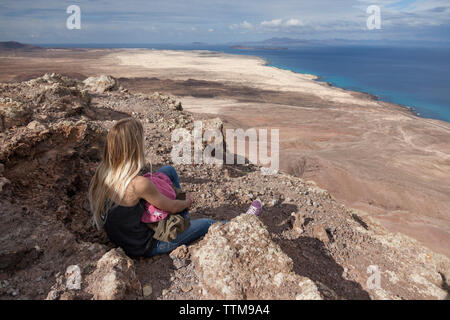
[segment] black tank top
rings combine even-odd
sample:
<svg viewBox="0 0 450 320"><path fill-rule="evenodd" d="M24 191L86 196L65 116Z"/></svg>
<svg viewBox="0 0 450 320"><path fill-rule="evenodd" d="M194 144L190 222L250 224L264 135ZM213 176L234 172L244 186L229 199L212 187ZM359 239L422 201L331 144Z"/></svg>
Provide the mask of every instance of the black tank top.
<svg viewBox="0 0 450 320"><path fill-rule="evenodd" d="M145 210L145 199L140 199L136 206L130 207L122 206L118 206L110 210L107 216L104 228L110 240L115 244L123 249L128 256L132 257L147 256L151 251L155 243L152 237L153 237L154 232L143 223L141 221L142 214Z"/></svg>

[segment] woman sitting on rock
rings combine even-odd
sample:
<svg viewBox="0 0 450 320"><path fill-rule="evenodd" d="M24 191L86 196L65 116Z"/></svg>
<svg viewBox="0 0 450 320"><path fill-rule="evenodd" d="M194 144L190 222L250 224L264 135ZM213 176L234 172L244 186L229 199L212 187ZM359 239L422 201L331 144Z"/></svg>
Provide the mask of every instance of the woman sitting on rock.
<svg viewBox="0 0 450 320"><path fill-rule="evenodd" d="M172 199L164 195L158 188L148 174L144 177L139 175L145 163L144 154L144 138L142 125L138 120L131 118L119 120L108 132L101 162L96 170L89 189L89 199L95 223L98 229L104 228L110 240L124 250L126 254L132 257L149 256L170 252L177 247L199 238L206 234L210 226L218 221L204 218L191 220L187 209L193 204L190 195L186 194L185 199ZM168 176L175 189L178 193L181 189L177 173L172 166L162 166L154 176ZM160 220L158 225L146 223L145 216L148 215L149 204L158 209L168 214L169 219ZM255 201L249 209L248 213L260 215L261 205L260 201ZM171 232L166 232L167 228L171 228ZM174 234L173 230L179 231Z"/></svg>

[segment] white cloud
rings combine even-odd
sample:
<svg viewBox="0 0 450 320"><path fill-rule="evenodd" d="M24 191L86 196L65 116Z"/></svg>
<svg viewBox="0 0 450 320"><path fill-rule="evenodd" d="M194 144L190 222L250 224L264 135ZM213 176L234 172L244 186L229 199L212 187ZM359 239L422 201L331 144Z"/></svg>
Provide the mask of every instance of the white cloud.
<svg viewBox="0 0 450 320"><path fill-rule="evenodd" d="M292 18L287 21L286 21L284 25L289 27L290 26L303 26L304 24L303 22L297 19Z"/></svg>
<svg viewBox="0 0 450 320"><path fill-rule="evenodd" d="M263 21L259 24L262 28L281 29L279 28L293 27L304 26L305 24L304 22L298 19L294 18L291 18L287 20L279 19L275 19L268 21Z"/></svg>
<svg viewBox="0 0 450 320"><path fill-rule="evenodd" d="M281 25L282 21L282 19L273 19L275 20L267 21L263 21L261 22L261 26L268 27L275 27Z"/></svg>
<svg viewBox="0 0 450 320"><path fill-rule="evenodd" d="M336 38L369 38L375 36L388 39L436 39L448 42L448 29L450 25L450 0L332 0L310 1L287 0L229 1L222 0L198 1L153 0L151 7L146 0L130 0L125 2L116 0L76 0L82 11L82 29L77 32L68 31L65 26L67 15L61 0L23 0L21 1L0 1L0 39L37 42L32 34L40 35L39 42L46 43L72 42L77 43L99 42L112 43L128 43L178 41L183 42L216 40L220 34L220 41L234 41L238 39L252 40L258 38L278 36L297 38L331 39ZM376 32L368 31L366 25L367 15L366 8L373 3L381 7L382 30ZM186 32L170 33L182 30ZM239 34L246 35L239 38Z"/></svg>
<svg viewBox="0 0 450 320"><path fill-rule="evenodd" d="M242 28L246 29L250 29L253 28L253 25L250 23L246 21L245 21L241 24Z"/></svg>
<svg viewBox="0 0 450 320"><path fill-rule="evenodd" d="M243 23L237 24L233 24L229 26L229 29L233 30L240 29L252 29L253 27L254 26L250 23L246 21L241 22Z"/></svg>

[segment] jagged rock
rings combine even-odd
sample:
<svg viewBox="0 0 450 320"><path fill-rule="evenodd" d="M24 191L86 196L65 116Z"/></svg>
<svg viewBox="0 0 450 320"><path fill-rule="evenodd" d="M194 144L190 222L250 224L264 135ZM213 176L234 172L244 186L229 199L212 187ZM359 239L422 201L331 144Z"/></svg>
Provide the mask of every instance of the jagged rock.
<svg viewBox="0 0 450 320"><path fill-rule="evenodd" d="M214 118L212 119L207 119L202 121L203 129L203 133L208 130L219 130L221 133L223 129L223 121L219 118Z"/></svg>
<svg viewBox="0 0 450 320"><path fill-rule="evenodd" d="M313 233L315 237L324 243L328 243L329 242L329 238L327 234L326 229L321 224L317 224L319 225L314 226Z"/></svg>
<svg viewBox="0 0 450 320"><path fill-rule="evenodd" d="M292 212L290 218L283 221L280 225L286 224L289 219L292 226L293 227L291 229L285 230L281 233L281 237L285 239L292 240L298 239L304 231L303 227L304 225L305 220L302 214L300 213Z"/></svg>
<svg viewBox="0 0 450 320"><path fill-rule="evenodd" d="M32 110L30 106L14 100L10 98L4 98L0 97L0 132L1 132L14 126L19 126L27 124L30 119L32 115Z"/></svg>
<svg viewBox="0 0 450 320"><path fill-rule="evenodd" d="M42 130L36 121L45 126L46 123L52 124L56 119L65 118L80 115L89 108L91 96L84 90L80 90L77 81L67 78L57 74L47 74L42 77L19 83L0 84L0 92L2 96L0 99L0 131L4 131L14 127L24 126L29 125L29 129L33 130L37 129Z"/></svg>
<svg viewBox="0 0 450 320"><path fill-rule="evenodd" d="M84 80L85 87L95 92L99 93L103 93L107 91L112 91L118 88L118 81L114 78L112 76L106 75L102 75L98 77L90 77Z"/></svg>
<svg viewBox="0 0 450 320"><path fill-rule="evenodd" d="M87 242L83 242L79 244L76 243L75 238L71 233L64 232L59 234L53 234L51 240L53 244L51 247L64 256L67 252L71 257L76 256L78 264L68 266L64 272L59 272L55 275L56 279L46 297L47 300L68 300L89 299L93 299L93 294L86 291L87 284L86 277L94 271L96 266L95 261L101 258L105 252L105 248L99 244L91 244ZM45 281L44 277L38 276L35 280L39 286ZM52 261L56 266L61 265L56 258L56 261ZM39 294L45 294L41 287L38 290ZM45 254L51 254L48 249Z"/></svg>
<svg viewBox="0 0 450 320"><path fill-rule="evenodd" d="M187 265L188 263L189 256L189 252L185 244L177 248L170 253L169 255L172 260L174 265L176 269L179 269Z"/></svg>
<svg viewBox="0 0 450 320"><path fill-rule="evenodd" d="M183 109L181 101L178 101L170 96L164 95L158 92L154 92L153 94L149 96L145 96L144 100L149 100L149 97L150 98L155 101L159 104L168 108L175 111L182 111Z"/></svg>
<svg viewBox="0 0 450 320"><path fill-rule="evenodd" d="M141 295L142 291L141 285L135 274L134 262L130 258L126 256L121 248L109 250L97 263L96 270L85 279L88 284L86 291L92 294L94 299L104 300L127 299L134 298Z"/></svg>
<svg viewBox="0 0 450 320"><path fill-rule="evenodd" d="M27 128L31 130L44 130L45 128L46 127L39 122L40 121L34 120L29 123L28 122Z"/></svg>
<svg viewBox="0 0 450 320"><path fill-rule="evenodd" d="M61 158L58 160L67 159L73 156L75 151L69 148L66 154L62 154L62 151L58 149L65 145L69 145L75 143L81 143L88 146L88 141L95 144L95 142L101 135L105 134L105 129L92 122L86 122L82 120L76 122L72 121L64 120L52 124L46 129L42 131L22 131L12 139L6 140L0 147L0 161L5 162L9 158L13 156L26 157L34 158L33 154L35 153L37 148L45 142L45 150L48 151L54 147L56 152L51 152L41 159L39 159L40 165L46 164L50 161L56 161L56 157ZM29 168L31 171L31 162Z"/></svg>
<svg viewBox="0 0 450 320"><path fill-rule="evenodd" d="M278 205L280 203L280 199L278 198L273 198L270 202L270 204L272 207Z"/></svg>
<svg viewBox="0 0 450 320"><path fill-rule="evenodd" d="M60 74L52 73L46 73L45 75L39 78L30 80L29 83L38 83L42 82L51 83L59 83L64 85L65 86L69 87L73 87L77 86L78 82L77 80L64 76Z"/></svg>
<svg viewBox="0 0 450 320"><path fill-rule="evenodd" d="M293 262L271 239L269 233L259 219L253 215L242 214L225 224L217 223L211 226L205 238L190 249L192 260L199 275L204 294L207 298L222 299L322 299L316 286L310 279L297 275L292 271Z"/></svg>
<svg viewBox="0 0 450 320"><path fill-rule="evenodd" d="M80 290L81 288L82 279L81 270L79 266L77 265L70 265L66 270L66 288L69 290Z"/></svg>
<svg viewBox="0 0 450 320"><path fill-rule="evenodd" d="M87 91L82 89L77 82L72 82L71 79L63 78L65 77L59 78L57 74L56 76L47 80L44 80L33 82L32 88L29 92L25 92L32 103L37 103L40 107L34 110L35 113L42 113L45 115L55 112L57 117L71 116L82 113L85 107L89 106L91 98ZM41 79L45 79L44 75Z"/></svg>
<svg viewBox="0 0 450 320"><path fill-rule="evenodd" d="M305 221L301 213L297 213L293 212L290 216L294 217L293 226L293 231L297 234L301 234L303 231L303 225Z"/></svg>
<svg viewBox="0 0 450 320"><path fill-rule="evenodd" d="M58 275L55 282L46 296L45 300L74 300L91 299L92 295L80 290L72 290L67 287L67 279L66 275Z"/></svg>
<svg viewBox="0 0 450 320"><path fill-rule="evenodd" d="M182 111L183 110L182 105L182 103L180 101L176 101L174 102L169 105L171 109L178 111Z"/></svg>

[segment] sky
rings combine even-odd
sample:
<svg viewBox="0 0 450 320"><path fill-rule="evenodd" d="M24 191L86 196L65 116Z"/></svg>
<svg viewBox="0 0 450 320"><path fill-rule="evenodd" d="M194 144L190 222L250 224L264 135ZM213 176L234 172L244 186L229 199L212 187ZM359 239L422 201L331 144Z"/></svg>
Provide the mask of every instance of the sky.
<svg viewBox="0 0 450 320"><path fill-rule="evenodd" d="M73 43L121 43L181 43L202 42L214 44L265 40L274 37L286 37L305 40L327 40L334 39L357 40L374 40L450 42L450 0L275 0L253 0L249 1L223 0L124 0L120 1L90 0L75 1L55 0L7 0L0 0L0 41L12 40L28 43L44 44ZM70 15L66 11L70 5L77 5L81 10L80 29L67 29L66 22ZM381 29L369 29L366 22L370 15L366 9L373 4L380 8Z"/></svg>

